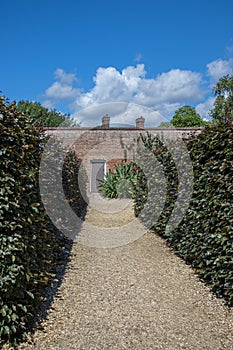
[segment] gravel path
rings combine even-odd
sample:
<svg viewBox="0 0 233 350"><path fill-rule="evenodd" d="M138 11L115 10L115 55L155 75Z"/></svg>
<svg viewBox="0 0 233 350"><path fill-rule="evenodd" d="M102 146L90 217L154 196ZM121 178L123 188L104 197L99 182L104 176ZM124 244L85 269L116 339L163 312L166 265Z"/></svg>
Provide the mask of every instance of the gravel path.
<svg viewBox="0 0 233 350"><path fill-rule="evenodd" d="M95 205L90 205L81 233L73 247L71 260L61 285L46 319L42 324L43 328L36 331L33 337L33 342L21 344L20 349L53 350L63 349L72 350L132 350L176 350L180 349L195 350L233 350L233 310L225 307L221 299L216 299L198 279L190 268L167 247L162 239L152 233L145 230L140 222L134 218L131 204L123 201L123 208L118 212L118 206L122 207L122 203L115 201L99 203L95 200ZM100 239L104 235L105 239Z"/></svg>

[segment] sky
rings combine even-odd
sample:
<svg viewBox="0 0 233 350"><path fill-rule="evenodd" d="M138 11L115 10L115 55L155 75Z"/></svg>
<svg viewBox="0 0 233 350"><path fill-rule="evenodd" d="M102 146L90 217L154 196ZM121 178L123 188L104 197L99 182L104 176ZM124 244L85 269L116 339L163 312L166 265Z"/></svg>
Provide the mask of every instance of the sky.
<svg viewBox="0 0 233 350"><path fill-rule="evenodd" d="M191 105L205 119L209 119L209 111L213 106L214 98L213 89L219 79L226 74L233 75L233 0L227 0L146 0L142 1L122 0L87 0L83 1L69 0L2 0L0 8L1 15L0 92L12 101L26 100L40 102L43 106L69 114L84 126L95 126L100 124L102 115L110 114L112 124L117 123L134 124L135 119L141 115L145 118L147 127L159 125L163 121L170 121L176 110L185 105Z"/></svg>

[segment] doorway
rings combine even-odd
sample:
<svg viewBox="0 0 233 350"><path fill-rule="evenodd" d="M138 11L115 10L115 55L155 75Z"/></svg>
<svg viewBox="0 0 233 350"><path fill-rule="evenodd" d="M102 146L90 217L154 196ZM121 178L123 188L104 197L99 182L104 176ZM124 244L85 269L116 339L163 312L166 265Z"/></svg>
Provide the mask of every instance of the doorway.
<svg viewBox="0 0 233 350"><path fill-rule="evenodd" d="M92 160L90 166L90 170L91 174L90 179L90 192L93 193L97 193L100 182L100 180L103 180L106 172L106 161L102 160Z"/></svg>

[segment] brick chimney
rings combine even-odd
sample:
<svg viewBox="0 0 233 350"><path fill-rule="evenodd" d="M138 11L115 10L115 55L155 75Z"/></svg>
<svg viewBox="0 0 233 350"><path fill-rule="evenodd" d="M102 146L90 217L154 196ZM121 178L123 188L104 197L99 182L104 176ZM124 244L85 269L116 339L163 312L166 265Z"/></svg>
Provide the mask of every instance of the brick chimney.
<svg viewBox="0 0 233 350"><path fill-rule="evenodd" d="M144 129L145 118L143 118L142 116L136 119L136 129Z"/></svg>
<svg viewBox="0 0 233 350"><path fill-rule="evenodd" d="M105 129L109 129L110 127L110 118L108 114L107 113L104 117L103 115L102 122L102 128Z"/></svg>

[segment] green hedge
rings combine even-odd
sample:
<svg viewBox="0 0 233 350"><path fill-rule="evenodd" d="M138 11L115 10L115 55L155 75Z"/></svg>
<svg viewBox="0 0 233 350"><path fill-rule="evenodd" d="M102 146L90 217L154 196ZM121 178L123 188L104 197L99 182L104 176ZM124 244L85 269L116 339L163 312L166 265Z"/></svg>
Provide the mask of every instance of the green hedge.
<svg viewBox="0 0 233 350"><path fill-rule="evenodd" d="M169 233L165 231L165 227L172 212L172 208L175 202L178 191L177 184L177 171L171 157L169 161L169 152L161 139L161 145L157 140L147 136L143 141L145 148L152 149L158 160L163 164L167 185L167 195L164 209L153 228L155 232L165 238L168 243L180 257L193 267L202 280L208 285L217 296L224 297L229 306L233 306L233 208L232 203L233 193L232 175L233 163L233 124L225 123L207 128L199 135L188 141L186 146L191 156L194 173L193 193L189 207L182 221L176 229ZM149 208L153 207L152 200L148 201L146 188L142 186L145 200L138 197L135 204L136 213L138 216L145 206L149 209L144 211L144 221L150 220L150 213ZM154 169L151 169L151 177L154 173ZM170 175L166 171L171 171Z"/></svg>
<svg viewBox="0 0 233 350"><path fill-rule="evenodd" d="M135 215L140 217L144 224L149 228L153 227L155 222L160 228L160 230L164 230L174 207L178 191L178 176L175 162L169 149L169 142L173 147L180 147L172 141L164 143L162 138L158 136L154 137L150 134L148 132L146 136L141 133L138 143L138 161L142 170L142 175L139 177L134 197L134 205ZM162 210L160 217L156 217L161 210Z"/></svg>
<svg viewBox="0 0 233 350"><path fill-rule="evenodd" d="M54 227L46 213L40 198L39 185L39 170L41 157L47 140L41 128L34 126L31 119L17 110L15 103L10 103L1 95L0 100L0 140L1 144L0 157L0 272L0 344L7 342L15 345L25 336L37 313L40 304L45 298L45 288L50 282L56 271L56 266L61 260L67 241ZM69 154L65 167L63 181L68 200L74 204L74 210L81 210L85 204L79 195L74 201L74 190L69 184L75 176L67 174L67 164L71 162L70 169L80 166L80 161L75 161L74 154Z"/></svg>

